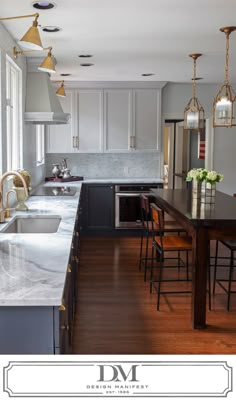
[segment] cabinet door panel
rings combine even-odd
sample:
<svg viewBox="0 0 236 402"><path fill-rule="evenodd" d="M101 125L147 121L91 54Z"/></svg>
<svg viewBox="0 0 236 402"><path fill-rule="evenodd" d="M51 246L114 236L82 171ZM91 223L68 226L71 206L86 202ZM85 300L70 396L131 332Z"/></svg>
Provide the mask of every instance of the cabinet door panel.
<svg viewBox="0 0 236 402"><path fill-rule="evenodd" d="M135 150L147 150L154 151L158 149L158 138L160 131L159 127L160 123L160 91L153 89L139 89L134 91L134 110L133 108L134 116L135 145Z"/></svg>
<svg viewBox="0 0 236 402"><path fill-rule="evenodd" d="M60 97L60 102L62 106L64 112L72 114L69 120L68 124L50 125L47 126L46 142L47 146L47 153L72 153L72 147L73 125L74 118L73 109L73 92L66 90L66 97Z"/></svg>
<svg viewBox="0 0 236 402"><path fill-rule="evenodd" d="M103 94L101 90L79 90L77 93L77 97L76 101L77 105L77 116L76 120L77 128L78 141L77 152L101 152L102 150L103 116Z"/></svg>
<svg viewBox="0 0 236 402"><path fill-rule="evenodd" d="M129 148L129 140L131 135L132 129L132 112L131 108L132 92L131 90L106 90L105 93L105 151L115 152L120 151L127 151Z"/></svg>
<svg viewBox="0 0 236 402"><path fill-rule="evenodd" d="M92 229L112 229L114 225L114 200L113 185L104 185L98 184L100 185L87 185L87 192L86 196L87 200L87 228Z"/></svg>

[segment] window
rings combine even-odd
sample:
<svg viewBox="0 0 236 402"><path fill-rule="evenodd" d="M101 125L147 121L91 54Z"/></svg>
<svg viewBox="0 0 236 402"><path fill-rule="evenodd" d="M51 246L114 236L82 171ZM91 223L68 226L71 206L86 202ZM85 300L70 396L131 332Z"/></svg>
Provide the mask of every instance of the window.
<svg viewBox="0 0 236 402"><path fill-rule="evenodd" d="M37 166L45 163L45 125L36 125L36 162Z"/></svg>
<svg viewBox="0 0 236 402"><path fill-rule="evenodd" d="M7 138L7 170L16 170L23 167L22 164L22 99L22 76L21 69L6 55L6 116Z"/></svg>

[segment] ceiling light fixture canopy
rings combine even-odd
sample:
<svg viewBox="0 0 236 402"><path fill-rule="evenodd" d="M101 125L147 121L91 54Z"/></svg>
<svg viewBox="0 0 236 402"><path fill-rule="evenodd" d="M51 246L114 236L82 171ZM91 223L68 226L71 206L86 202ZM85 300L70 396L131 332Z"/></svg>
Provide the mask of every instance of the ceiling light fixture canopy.
<svg viewBox="0 0 236 402"><path fill-rule="evenodd" d="M188 55L193 59L194 63L194 67L193 86L193 92L192 97L185 108L184 113L184 129L189 129L198 131L204 129L205 125L205 121L204 110L201 104L197 98L196 95L196 60L203 54L196 53Z"/></svg>
<svg viewBox="0 0 236 402"><path fill-rule="evenodd" d="M213 127L229 127L236 126L235 105L236 96L234 91L229 83L229 73L228 75L229 67L229 37L231 33L236 30L235 26L226 27L220 28L220 31L225 33L226 37L226 48L225 71L225 77L224 84L220 88L214 100L213 107L214 111L213 112L214 116L213 117Z"/></svg>
<svg viewBox="0 0 236 402"><path fill-rule="evenodd" d="M48 50L48 54L41 64L38 68L40 71L50 73L54 73L56 72L55 65L53 58L52 51L52 47L47 47L49 48L43 48L43 50ZM35 50L17 50L15 46L13 49L13 55L16 60L18 54L23 54L32 52Z"/></svg>
<svg viewBox="0 0 236 402"><path fill-rule="evenodd" d="M36 13L34 14L11 17L0 18L1 21L5 20L9 20L22 18L35 17L34 21L33 22L32 27L30 27L22 38L18 41L19 45L26 49L33 50L43 50L43 48L39 33L38 26L38 21L39 15L40 14Z"/></svg>
<svg viewBox="0 0 236 402"><path fill-rule="evenodd" d="M64 85L64 80L62 80L61 83L60 87L57 89L56 94L58 96L62 97L66 97L66 95Z"/></svg>

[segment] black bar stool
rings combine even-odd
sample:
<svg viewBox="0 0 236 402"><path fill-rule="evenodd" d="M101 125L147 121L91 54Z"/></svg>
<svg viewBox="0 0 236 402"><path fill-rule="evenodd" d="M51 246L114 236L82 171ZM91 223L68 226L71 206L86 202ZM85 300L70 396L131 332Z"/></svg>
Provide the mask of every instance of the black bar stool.
<svg viewBox="0 0 236 402"><path fill-rule="evenodd" d="M146 277L148 265L148 261L151 261L151 257L148 252L149 248L149 239L153 237L153 232L158 236L159 229L155 222L153 223L151 219L151 215L149 197L143 194L140 195L141 209L141 214L142 224L140 246L139 269L140 271L144 265L144 279L146 282ZM169 233L176 233L179 235L185 232L184 228L179 225L178 222L171 220L165 220L164 227L164 232ZM163 216L164 218L164 211L162 211Z"/></svg>
<svg viewBox="0 0 236 402"><path fill-rule="evenodd" d="M227 295L227 311L231 310L230 309L231 294L236 292L236 290L232 290L232 283L236 282L236 279L233 278L235 264L234 263L235 258L234 253L236 250L236 241L234 240L220 240L220 243L224 245L230 252L230 256L228 257L218 257L218 250L219 242L217 239L216 243L215 256L214 266L213 289L213 295L215 295L216 285L217 284L222 288ZM217 268L220 267L224 267L228 268L228 276L221 277L217 277ZM218 263L219 259L229 260L229 264L222 264ZM224 283L227 282L226 286Z"/></svg>
<svg viewBox="0 0 236 402"><path fill-rule="evenodd" d="M162 290L162 284L165 282L176 282L189 281L188 262L188 254L192 249L192 240L190 236L184 235L183 236L165 235L163 211L159 208L153 203L150 204L151 210L152 222L153 228L152 235L153 233L152 244L152 261L151 268L150 291L151 294L152 290L153 285L157 292L157 311L160 307L160 298L161 294L186 293L192 293L188 290ZM186 263L184 263L182 259L180 261L179 253L177 259L177 265L172 265L171 267L176 267L180 268L181 265L186 267L186 279L163 279L163 270L165 267L164 262L170 259L176 259L176 257L165 257L165 252L186 252ZM158 264L158 275L156 280L154 277L154 251L159 255ZM158 228L158 234L157 236L154 230L154 226Z"/></svg>

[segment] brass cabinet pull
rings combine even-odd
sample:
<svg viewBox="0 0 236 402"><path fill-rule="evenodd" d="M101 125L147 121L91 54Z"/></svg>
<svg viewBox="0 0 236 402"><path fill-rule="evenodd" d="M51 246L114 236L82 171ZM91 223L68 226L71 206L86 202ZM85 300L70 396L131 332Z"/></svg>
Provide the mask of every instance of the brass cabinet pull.
<svg viewBox="0 0 236 402"><path fill-rule="evenodd" d="M71 273L72 271L71 266L72 265L68 264L67 269L67 273Z"/></svg>
<svg viewBox="0 0 236 402"><path fill-rule="evenodd" d="M66 309L65 305L63 304L62 303L59 307L59 311L65 311Z"/></svg>

